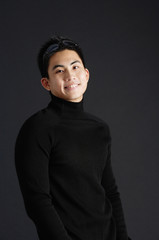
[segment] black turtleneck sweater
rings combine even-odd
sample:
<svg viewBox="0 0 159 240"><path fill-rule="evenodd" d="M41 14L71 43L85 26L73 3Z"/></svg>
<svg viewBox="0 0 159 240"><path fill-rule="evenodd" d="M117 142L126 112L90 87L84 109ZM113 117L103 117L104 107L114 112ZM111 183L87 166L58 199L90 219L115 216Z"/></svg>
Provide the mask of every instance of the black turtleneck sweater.
<svg viewBox="0 0 159 240"><path fill-rule="evenodd" d="M52 95L52 100L48 107L35 114L26 121L21 129L16 142L15 155L16 168L23 197L27 213L36 225L38 235L40 240L126 240L128 239L120 197L112 170L111 163L111 139L109 129L105 122L83 111L83 101L78 103L65 101Z"/></svg>

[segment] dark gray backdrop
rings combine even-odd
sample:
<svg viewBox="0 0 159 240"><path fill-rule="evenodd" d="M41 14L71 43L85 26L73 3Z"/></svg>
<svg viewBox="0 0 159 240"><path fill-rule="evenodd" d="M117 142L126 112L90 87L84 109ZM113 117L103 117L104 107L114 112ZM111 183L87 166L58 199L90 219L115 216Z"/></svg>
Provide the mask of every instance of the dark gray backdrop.
<svg viewBox="0 0 159 240"><path fill-rule="evenodd" d="M49 98L48 93L43 90L40 84L40 76L36 62L37 51L43 42L49 38L51 34L57 33L71 37L80 43L85 53L86 61L91 74L88 90L85 97L85 109L90 112L104 119L110 126L113 140L112 155L112 163L121 194L129 235L135 240L159 240L159 216L158 165L159 149L158 145L159 127L159 114L158 110L159 100L159 66L159 27L158 21L159 5L158 1L110 1L105 0L93 1L55 1L51 0L13 1L1 1L0 10L1 14L0 25L0 48L1 62L0 66L1 78L1 135L0 197L0 240L33 240L37 239L35 227L26 215L14 167L14 143L20 127L26 118L47 105Z"/></svg>

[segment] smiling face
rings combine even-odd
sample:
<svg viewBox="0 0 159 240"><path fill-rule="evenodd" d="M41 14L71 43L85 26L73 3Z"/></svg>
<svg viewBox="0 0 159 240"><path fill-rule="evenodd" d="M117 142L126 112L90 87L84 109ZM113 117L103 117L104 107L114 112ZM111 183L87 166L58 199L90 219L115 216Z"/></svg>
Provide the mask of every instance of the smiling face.
<svg viewBox="0 0 159 240"><path fill-rule="evenodd" d="M82 61L79 56L75 51L71 50L65 49L54 54L49 60L48 73L49 78L43 78L42 77L41 82L43 86L46 90L51 91L52 94L60 98L73 102L79 102L82 100L84 92L86 91L87 85L89 78L89 73L88 69L84 68Z"/></svg>

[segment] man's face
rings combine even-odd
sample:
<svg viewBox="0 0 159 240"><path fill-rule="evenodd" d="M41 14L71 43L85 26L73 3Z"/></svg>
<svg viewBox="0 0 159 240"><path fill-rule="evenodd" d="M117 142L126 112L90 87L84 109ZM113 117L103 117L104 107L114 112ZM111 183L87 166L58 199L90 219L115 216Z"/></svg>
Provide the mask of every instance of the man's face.
<svg viewBox="0 0 159 240"><path fill-rule="evenodd" d="M48 73L49 78L43 78L42 77L41 82L44 88L50 91L54 95L65 100L73 102L78 102L82 100L84 92L86 91L87 85L89 78L89 73L88 69L84 68L82 61L79 56L75 51L66 49L67 50L60 51L54 54L49 60Z"/></svg>

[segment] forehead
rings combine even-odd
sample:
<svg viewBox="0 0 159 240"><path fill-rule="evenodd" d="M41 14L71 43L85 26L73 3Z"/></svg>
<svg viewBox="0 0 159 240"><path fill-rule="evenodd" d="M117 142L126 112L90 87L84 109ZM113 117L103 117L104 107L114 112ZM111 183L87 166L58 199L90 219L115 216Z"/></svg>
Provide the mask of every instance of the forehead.
<svg viewBox="0 0 159 240"><path fill-rule="evenodd" d="M50 57L49 64L49 65L56 64L64 64L69 63L73 61L77 60L81 62L82 62L78 54L73 50L70 50L66 49L55 53L54 55Z"/></svg>

